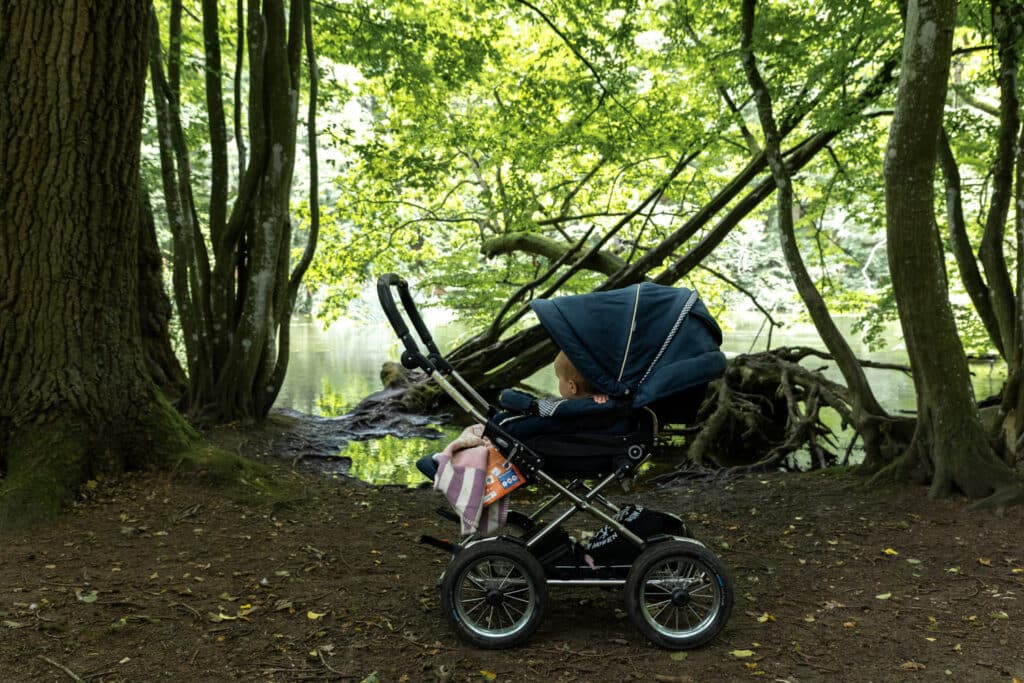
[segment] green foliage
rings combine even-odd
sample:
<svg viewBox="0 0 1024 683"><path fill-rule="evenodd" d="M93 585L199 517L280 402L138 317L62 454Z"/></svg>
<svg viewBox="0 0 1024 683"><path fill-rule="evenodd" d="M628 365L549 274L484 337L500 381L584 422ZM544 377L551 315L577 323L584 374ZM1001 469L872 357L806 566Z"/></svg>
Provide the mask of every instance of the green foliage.
<svg viewBox="0 0 1024 683"><path fill-rule="evenodd" d="M873 297L865 297L865 304L861 309L864 314L853 323L853 330L861 334L863 340L871 350L876 350L882 348L885 341L885 335L890 324L898 319L898 315L895 298L891 286L887 285L883 290ZM859 310L854 307L852 311Z"/></svg>
<svg viewBox="0 0 1024 683"><path fill-rule="evenodd" d="M536 231L571 245L593 226L592 242L611 229L665 178L681 155L698 153L651 210L633 219L604 249L631 262L656 245L713 197L754 154L761 134L738 56L739 7L732 2L646 0L561 0L540 4L470 0L356 0L313 5L321 69L322 140L328 148L330 173L323 173L321 244L306 279L315 313L328 322L349 313L368 283L383 272L396 271L419 285L418 299L459 311L460 318L476 328L489 321L511 293L551 267L547 258L522 252L485 259L480 248L487 239L517 231ZM898 54L903 31L897 4L872 0L759 2L754 44L781 122L793 124L785 148L818 129L846 126L844 133L796 176L797 234L805 260L834 313L855 315L869 345L896 316L886 266L882 170L892 89L866 112L847 107L885 60ZM993 103L993 50L970 49L987 41L991 30L986 2L963 2L947 125L964 180L964 206L971 238L976 247L987 201L996 120L968 100ZM779 251L771 207L767 203L733 231L708 261L713 270L747 290L749 297L709 272L691 272L689 279L720 311L759 304L783 317L803 310ZM184 114L198 178L209 173L203 150L201 39L186 14L183 70ZM587 291L605 278L585 271L568 282L562 292ZM966 304L960 318L968 346L976 348L974 315ZM233 40L234 9L223 6L221 34ZM306 232L305 211L297 204L295 250ZM949 285L958 302L963 291L951 262Z"/></svg>

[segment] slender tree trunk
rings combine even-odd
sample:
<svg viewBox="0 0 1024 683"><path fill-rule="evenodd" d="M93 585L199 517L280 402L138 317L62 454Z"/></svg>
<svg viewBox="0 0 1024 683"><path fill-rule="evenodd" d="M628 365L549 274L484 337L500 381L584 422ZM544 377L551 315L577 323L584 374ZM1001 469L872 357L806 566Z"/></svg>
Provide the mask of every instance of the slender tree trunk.
<svg viewBox="0 0 1024 683"><path fill-rule="evenodd" d="M193 433L162 398L149 377L140 334L139 305L139 149L145 73L148 1L81 0L73 4L54 0L10 0L0 5L0 80L9 96L0 97L0 283L0 426L0 528L52 516L80 482L96 473L141 465L188 446Z"/></svg>
<svg viewBox="0 0 1024 683"><path fill-rule="evenodd" d="M930 496L946 496L958 489L973 498L987 496L1011 477L1009 468L995 456L976 405L966 360L949 303L943 255L934 216L934 176L956 16L956 0L911 0L908 10L901 75L885 162L888 253L893 286L917 391L919 423L914 446L888 471L905 474L909 465L921 465L931 476Z"/></svg>
<svg viewBox="0 0 1024 683"><path fill-rule="evenodd" d="M1020 121L1020 103L1018 90L1019 48L1012 17L1016 3L1009 0L990 0L994 37L998 46L998 84L1000 92L1000 120L992 173L992 196L979 250L979 257L984 268L993 309L1002 338L1000 348L1013 349L1015 345L1015 295L1004 251L1004 242L1008 212L1013 194L1014 167L1016 158L1016 144Z"/></svg>
<svg viewBox="0 0 1024 683"><path fill-rule="evenodd" d="M147 367L151 378L161 392L180 410L187 409L187 379L179 361L171 346L169 327L173 310L165 289L163 277L163 256L158 244L154 219L148 193L140 187L139 282L139 310L142 340Z"/></svg>
<svg viewBox="0 0 1024 683"><path fill-rule="evenodd" d="M884 433L880 426L889 417L877 402L860 364L833 320L826 304L806 268L798 244L793 223L793 192L791 175L782 154L782 138L773 111L772 99L767 86L760 74L753 49L756 0L744 0L742 12L742 62L752 89L765 140L764 146L775 185L779 212L779 234L782 252L795 285L822 340L835 359L850 391L854 426L863 440L866 452L865 463L867 467L877 467L880 460L894 457L890 449L883 449Z"/></svg>
<svg viewBox="0 0 1024 683"><path fill-rule="evenodd" d="M1010 205L1016 204L1014 228L1017 270L1012 314L1013 344L1003 353L1011 368L1002 401L1000 432L1004 457L1012 465L1024 450L1024 393L1021 389L1024 378L1024 266L1024 196L1024 127L1021 122L1021 90L1019 77L1022 45L1024 41L1024 8L1011 0L991 0L993 32L999 51L1000 127L994 173L996 177L986 226L1000 224L1004 233Z"/></svg>
<svg viewBox="0 0 1024 683"><path fill-rule="evenodd" d="M948 228L953 253L956 259L961 280L993 344L1001 355L1006 358L1007 352L990 296L990 291L980 271L968 236L966 223L963 212L961 182L959 168L945 132L940 137L938 156L944 182Z"/></svg>
<svg viewBox="0 0 1024 683"><path fill-rule="evenodd" d="M219 4L213 0L202 1L207 107L210 116L211 178L209 213L209 245L200 228L199 211L194 203L188 150L180 118L180 91L171 75L179 68L174 50L168 50L166 83L158 31L153 33L151 64L161 147L161 162L165 199L175 247L174 294L185 334L189 371L191 416L203 421L256 420L265 417L278 393L287 368L288 327L299 283L316 247L317 228L313 225L304 255L290 274L292 228L290 202L296 150L300 72L304 43L312 63L314 59L309 0L248 0L245 13L240 2L237 16L244 21L247 54L239 47L235 74L238 78L243 53L249 58L248 99L243 104L238 83L235 89L235 132L242 169L234 202L228 212L228 167L226 123L223 102L223 66L219 43ZM174 20L180 0L172 0L170 36L172 49L180 29ZM247 108L249 148L243 143L239 107ZM310 139L315 141L314 106L310 110Z"/></svg>

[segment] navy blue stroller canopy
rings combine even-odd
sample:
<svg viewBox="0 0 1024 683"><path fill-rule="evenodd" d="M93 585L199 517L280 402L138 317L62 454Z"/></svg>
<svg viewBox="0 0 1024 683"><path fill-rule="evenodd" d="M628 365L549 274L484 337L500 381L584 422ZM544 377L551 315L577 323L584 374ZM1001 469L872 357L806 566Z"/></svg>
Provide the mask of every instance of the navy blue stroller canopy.
<svg viewBox="0 0 1024 683"><path fill-rule="evenodd" d="M597 391L615 397L631 398L634 407L641 407L720 377L724 372L725 358L719 349L723 336L717 323L694 291L645 282L622 289L534 301L531 305L538 318L556 344Z"/></svg>

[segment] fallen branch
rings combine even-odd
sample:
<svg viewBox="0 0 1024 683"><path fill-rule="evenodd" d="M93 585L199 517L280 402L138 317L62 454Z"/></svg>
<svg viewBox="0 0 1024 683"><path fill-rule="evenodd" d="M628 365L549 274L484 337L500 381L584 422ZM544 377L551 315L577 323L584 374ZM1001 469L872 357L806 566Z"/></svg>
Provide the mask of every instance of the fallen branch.
<svg viewBox="0 0 1024 683"><path fill-rule="evenodd" d="M62 671L73 680L80 683L84 683L84 679L75 674L71 669L50 658L43 655L37 655L37 658Z"/></svg>

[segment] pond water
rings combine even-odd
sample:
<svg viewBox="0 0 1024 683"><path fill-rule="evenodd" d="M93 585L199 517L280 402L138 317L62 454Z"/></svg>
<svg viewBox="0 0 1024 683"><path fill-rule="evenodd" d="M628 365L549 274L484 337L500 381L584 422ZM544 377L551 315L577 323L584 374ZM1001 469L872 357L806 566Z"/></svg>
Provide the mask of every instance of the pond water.
<svg viewBox="0 0 1024 683"><path fill-rule="evenodd" d="M381 389L379 374L383 362L399 359L401 349L392 329L381 317L362 321L340 321L325 329L320 322L310 319L295 319L291 327L291 352L288 373L275 406L326 417L341 415L367 395ZM440 450L460 429L441 425L442 439L388 437L371 441L351 442L337 455L352 459L348 474L372 483L415 486L424 480L412 464L422 455ZM766 342L762 316L753 314L735 314L722 322L724 333L723 351L729 355L764 350ZM903 373L889 370L867 369L867 376L882 406L891 412L915 410L913 382ZM884 349L870 351L848 332L853 320L840 318L838 322L859 357L881 362L907 364L907 358L898 327L890 329ZM425 309L422 314L443 353L449 351L465 336L466 328L444 311ZM793 323L773 333L773 347L798 345L825 348L811 323ZM980 398L998 393L1006 376L1002 364L975 363L972 367L976 395ZM543 369L527 381L541 391L554 392L556 387L551 369ZM823 360L818 363L807 361L809 367L828 366L825 375L842 383L842 377L832 364Z"/></svg>

